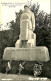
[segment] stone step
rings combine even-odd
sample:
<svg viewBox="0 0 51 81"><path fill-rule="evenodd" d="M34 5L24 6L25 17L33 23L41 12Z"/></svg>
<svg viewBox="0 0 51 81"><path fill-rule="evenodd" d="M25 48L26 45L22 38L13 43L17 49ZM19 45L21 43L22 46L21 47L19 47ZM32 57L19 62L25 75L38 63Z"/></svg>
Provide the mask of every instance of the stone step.
<svg viewBox="0 0 51 81"><path fill-rule="evenodd" d="M50 60L49 55L48 49L45 47L41 46L41 48L39 45L38 47L30 48L23 48L9 47L5 48L3 56L3 60L10 60L11 59L19 61L19 60L32 61L49 61Z"/></svg>
<svg viewBox="0 0 51 81"><path fill-rule="evenodd" d="M23 48L21 47L27 48L31 48L36 46L36 39L29 39L28 41L18 40L17 41L15 44L15 47L18 48Z"/></svg>

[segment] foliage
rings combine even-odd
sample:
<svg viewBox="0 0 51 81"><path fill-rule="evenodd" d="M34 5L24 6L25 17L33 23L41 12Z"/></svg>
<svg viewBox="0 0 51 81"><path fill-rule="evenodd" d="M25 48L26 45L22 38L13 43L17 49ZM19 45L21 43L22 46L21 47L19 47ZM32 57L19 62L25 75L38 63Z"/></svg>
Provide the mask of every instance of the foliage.
<svg viewBox="0 0 51 81"><path fill-rule="evenodd" d="M40 77L44 77L51 78L51 62L43 62L45 63L41 62L43 63L42 72L40 76ZM21 73L21 74L32 75L33 75L33 71L34 65L36 62L31 61L30 63L30 61L26 61L25 66L24 64L24 68ZM11 70L7 73L10 74L17 74L19 71L19 64L23 62L24 61L15 61L13 60L11 64ZM7 62L9 61L4 61L2 60L0 64L0 73L3 72L1 73L6 73ZM48 66L47 67L47 65L48 65Z"/></svg>
<svg viewBox="0 0 51 81"><path fill-rule="evenodd" d="M51 59L51 50L50 52L51 44L51 37L50 39L51 32L50 19L50 14L48 14L43 11L39 11L39 7L41 6L37 3L38 4L34 4L31 8L32 11L35 15L35 23L36 21L35 31L34 31L36 34L36 38L37 36L36 41L36 45L39 46L45 46L49 49L50 57Z"/></svg>
<svg viewBox="0 0 51 81"><path fill-rule="evenodd" d="M13 46L13 36L12 38L13 34L13 31L11 30L7 30L9 31L0 31L0 60L2 58L3 52L5 47Z"/></svg>

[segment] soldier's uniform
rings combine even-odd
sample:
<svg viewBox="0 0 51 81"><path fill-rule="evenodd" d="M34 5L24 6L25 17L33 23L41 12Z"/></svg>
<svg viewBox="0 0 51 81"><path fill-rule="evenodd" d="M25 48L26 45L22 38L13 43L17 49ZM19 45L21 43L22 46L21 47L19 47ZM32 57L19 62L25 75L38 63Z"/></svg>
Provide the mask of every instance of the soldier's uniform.
<svg viewBox="0 0 51 81"><path fill-rule="evenodd" d="M30 10L27 5L27 9L25 9L21 16L20 21L20 39L23 40L27 40L32 38L33 31L35 30L35 17L33 12L31 11Z"/></svg>
<svg viewBox="0 0 51 81"><path fill-rule="evenodd" d="M35 27L35 17L33 12L28 9L29 10L24 10L24 11L21 16L20 22L21 22L23 15L27 14L27 16L28 16L30 21L29 22L29 29L33 31L34 31ZM27 18L26 17L26 19L27 19ZM21 27L21 26L20 25L20 27Z"/></svg>

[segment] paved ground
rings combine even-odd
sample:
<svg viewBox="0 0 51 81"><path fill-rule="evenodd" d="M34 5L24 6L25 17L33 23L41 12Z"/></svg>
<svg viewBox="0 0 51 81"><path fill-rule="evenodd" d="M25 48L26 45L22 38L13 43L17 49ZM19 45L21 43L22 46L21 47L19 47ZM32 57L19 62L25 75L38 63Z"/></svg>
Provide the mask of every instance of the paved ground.
<svg viewBox="0 0 51 81"><path fill-rule="evenodd" d="M24 75L20 75L8 74L1 74L0 72L0 81L51 81L51 80L50 80L46 78L41 78L43 77L40 78L36 77L38 78L32 77L34 76Z"/></svg>

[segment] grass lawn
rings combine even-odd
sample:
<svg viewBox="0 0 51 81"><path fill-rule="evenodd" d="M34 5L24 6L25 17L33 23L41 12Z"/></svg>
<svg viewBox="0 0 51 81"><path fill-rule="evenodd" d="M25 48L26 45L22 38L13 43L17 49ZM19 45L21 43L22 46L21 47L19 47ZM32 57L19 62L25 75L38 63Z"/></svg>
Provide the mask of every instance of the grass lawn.
<svg viewBox="0 0 51 81"><path fill-rule="evenodd" d="M34 76L24 75L10 74L4 74L0 73L0 81L51 81L51 80L43 77L44 79L37 77L36 79Z"/></svg>

